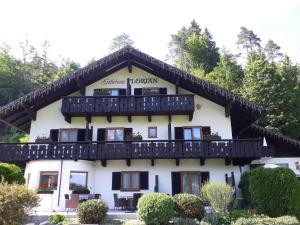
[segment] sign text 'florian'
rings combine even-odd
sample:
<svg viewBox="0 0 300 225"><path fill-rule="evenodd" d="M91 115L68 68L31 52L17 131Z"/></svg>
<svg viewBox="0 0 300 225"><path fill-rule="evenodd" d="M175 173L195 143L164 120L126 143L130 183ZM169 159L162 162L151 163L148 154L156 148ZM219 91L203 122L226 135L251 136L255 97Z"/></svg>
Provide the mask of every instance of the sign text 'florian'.
<svg viewBox="0 0 300 225"><path fill-rule="evenodd" d="M132 84L154 84L158 83L158 79L156 78L136 78L132 79L129 79L129 83ZM107 78L103 80L103 84L106 85L111 85L126 84L128 80L124 79L111 78Z"/></svg>

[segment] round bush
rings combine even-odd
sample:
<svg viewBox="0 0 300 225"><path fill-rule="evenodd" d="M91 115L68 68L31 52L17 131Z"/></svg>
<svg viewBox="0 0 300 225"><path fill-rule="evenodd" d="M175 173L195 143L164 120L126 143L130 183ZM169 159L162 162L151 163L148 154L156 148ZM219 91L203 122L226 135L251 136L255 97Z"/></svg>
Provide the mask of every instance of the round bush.
<svg viewBox="0 0 300 225"><path fill-rule="evenodd" d="M175 205L175 210L181 217L188 218L195 218L199 220L199 221L203 218L204 212L204 205L200 198L197 196L191 194L185 193L181 193L183 194L177 194L173 196L173 198Z"/></svg>
<svg viewBox="0 0 300 225"><path fill-rule="evenodd" d="M300 183L297 179L296 175L290 169L284 168L272 168L274 169L260 167L262 168L257 168L249 172L249 183L247 187L250 195L251 200L250 200L259 213L268 215L272 217L275 217L287 215L292 215L296 216L300 219Z"/></svg>
<svg viewBox="0 0 300 225"><path fill-rule="evenodd" d="M167 224L173 216L174 214L174 203L171 197L165 194L161 193L150 193L144 195L139 199L137 207L138 211L137 212L139 219L145 222L145 224L150 225L158 225Z"/></svg>
<svg viewBox="0 0 300 225"><path fill-rule="evenodd" d="M4 163L0 163L0 181L3 181L8 183L11 184L13 183L24 184L25 182L24 176L22 170L17 166L13 164Z"/></svg>
<svg viewBox="0 0 300 225"><path fill-rule="evenodd" d="M108 207L106 203L104 201L100 200L89 200L87 201L82 203L78 206L77 211L77 215L79 219L79 222L85 224L98 224L103 222L106 216L107 210L108 212Z"/></svg>

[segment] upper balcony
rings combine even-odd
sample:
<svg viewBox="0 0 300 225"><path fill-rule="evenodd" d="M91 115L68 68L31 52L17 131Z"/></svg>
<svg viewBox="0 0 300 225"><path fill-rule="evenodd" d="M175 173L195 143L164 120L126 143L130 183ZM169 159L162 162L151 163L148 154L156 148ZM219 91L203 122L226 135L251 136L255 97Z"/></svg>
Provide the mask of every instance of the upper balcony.
<svg viewBox="0 0 300 225"><path fill-rule="evenodd" d="M63 97L61 111L67 121L72 117L87 116L140 116L163 115L189 115L191 120L194 112L194 95L149 95L145 96L137 95L113 96L81 96Z"/></svg>

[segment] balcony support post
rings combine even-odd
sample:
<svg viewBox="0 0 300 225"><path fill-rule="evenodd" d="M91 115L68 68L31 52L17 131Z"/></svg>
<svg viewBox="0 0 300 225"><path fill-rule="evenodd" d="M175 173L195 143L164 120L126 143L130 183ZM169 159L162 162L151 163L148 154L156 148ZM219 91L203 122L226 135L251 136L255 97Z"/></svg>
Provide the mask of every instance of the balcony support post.
<svg viewBox="0 0 300 225"><path fill-rule="evenodd" d="M176 166L179 166L180 164L180 159L178 158L174 159L176 160Z"/></svg>
<svg viewBox="0 0 300 225"><path fill-rule="evenodd" d="M110 115L107 116L107 120L110 124L112 121L112 116Z"/></svg>
<svg viewBox="0 0 300 225"><path fill-rule="evenodd" d="M155 164L155 160L153 159L151 159L151 166L154 166Z"/></svg>
<svg viewBox="0 0 300 225"><path fill-rule="evenodd" d="M205 164L205 158L201 158L199 159L200 163L200 166L204 166Z"/></svg>
<svg viewBox="0 0 300 225"><path fill-rule="evenodd" d="M131 165L131 160L130 159L126 159L126 164L129 168Z"/></svg>
<svg viewBox="0 0 300 225"><path fill-rule="evenodd" d="M130 114L128 117L128 122L132 122L132 116Z"/></svg>
<svg viewBox="0 0 300 225"><path fill-rule="evenodd" d="M149 123L152 122L152 116L150 115L148 115L148 121Z"/></svg>

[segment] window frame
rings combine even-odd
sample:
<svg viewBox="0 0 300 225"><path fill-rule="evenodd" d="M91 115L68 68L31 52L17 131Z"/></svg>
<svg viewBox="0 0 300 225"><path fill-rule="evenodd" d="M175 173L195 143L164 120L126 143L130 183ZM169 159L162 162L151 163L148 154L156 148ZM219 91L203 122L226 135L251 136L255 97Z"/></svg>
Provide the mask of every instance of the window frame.
<svg viewBox="0 0 300 225"><path fill-rule="evenodd" d="M159 92L156 94L151 94L148 96L155 95L159 95L160 93L160 88L158 87L143 87L142 90L142 95L145 96L147 96L147 94L145 95L145 91L149 90L147 91L152 90L156 90Z"/></svg>
<svg viewBox="0 0 300 225"><path fill-rule="evenodd" d="M95 97L94 93L95 95L95 90L100 90L99 93L102 89L104 91L108 91L109 93L109 95L102 95L105 96L112 96L112 92L113 90L117 90L118 92L118 96L120 96L120 89L124 89L122 88L97 88L93 90L93 94Z"/></svg>
<svg viewBox="0 0 300 225"><path fill-rule="evenodd" d="M57 175L57 182L55 183L57 183L55 188L51 187L47 187L52 190L57 190L57 188L59 181L59 171L40 171L39 188L40 186L41 188L41 182L43 173L56 173Z"/></svg>
<svg viewBox="0 0 300 225"><path fill-rule="evenodd" d="M183 139L185 140L184 134L184 130L187 129L191 129L192 135L192 139L190 140L200 141L198 140L203 140L203 137L202 126L186 126L182 127L183 129ZM201 133L200 134L200 139L194 139L194 133L193 129L195 128L199 128Z"/></svg>
<svg viewBox="0 0 300 225"><path fill-rule="evenodd" d="M105 141L109 141L107 142L112 141L117 141L115 140L108 140L108 130L123 130L123 140L121 141L124 141L124 137L125 133L124 135L125 129L124 127L108 127L110 128L105 128Z"/></svg>
<svg viewBox="0 0 300 225"><path fill-rule="evenodd" d="M123 192L129 192L140 191L141 186L140 175L141 177L141 172L139 171L122 171L121 174L121 189L119 189ZM129 174L130 176L130 188L128 189L124 188L124 181L123 183L124 174ZM136 189L132 187L133 180L132 177L134 173L137 173L138 175L138 188Z"/></svg>
<svg viewBox="0 0 300 225"><path fill-rule="evenodd" d="M148 127L148 138L157 138L157 127L155 126L150 126L152 127ZM150 135L150 129L155 129L155 135Z"/></svg>
<svg viewBox="0 0 300 225"><path fill-rule="evenodd" d="M184 174L188 174L189 180L189 192L187 193L193 194L192 191L192 175L198 175L198 178L199 188L201 188L201 172L197 171L181 171L180 173L181 187L182 193L186 193L187 192L183 192L184 188L183 183L183 176Z"/></svg>
<svg viewBox="0 0 300 225"><path fill-rule="evenodd" d="M86 175L85 184L84 188L87 188L88 186L88 171L70 171L69 184L69 190L73 190L75 189L71 189L70 185L71 181L70 183L71 177L71 173L85 173Z"/></svg>
<svg viewBox="0 0 300 225"><path fill-rule="evenodd" d="M78 134L79 128L61 128L59 129L58 142L77 142L78 140ZM77 135L76 133L76 140L74 141L68 141L70 140L66 141L61 141L61 132L64 131L76 131ZM70 133L68 133L68 139L70 139Z"/></svg>

